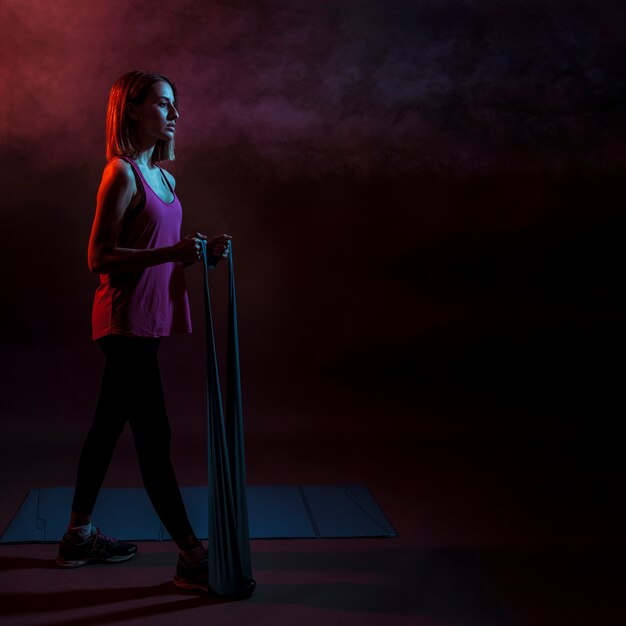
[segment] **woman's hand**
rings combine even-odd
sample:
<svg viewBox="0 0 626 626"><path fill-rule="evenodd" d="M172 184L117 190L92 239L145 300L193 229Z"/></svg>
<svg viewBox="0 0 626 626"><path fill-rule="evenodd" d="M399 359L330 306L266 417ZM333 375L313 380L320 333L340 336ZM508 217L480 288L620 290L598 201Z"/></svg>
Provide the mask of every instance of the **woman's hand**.
<svg viewBox="0 0 626 626"><path fill-rule="evenodd" d="M193 264L201 258L202 252L201 241L206 240L207 254L213 265L220 260L228 258L229 252L229 243L232 238L230 235L222 234L214 237L208 240L207 236L200 233L196 233L193 235L187 235L172 247L173 259L175 261L183 262L187 266Z"/></svg>
<svg viewBox="0 0 626 626"><path fill-rule="evenodd" d="M172 261L181 262L187 266L192 264L199 260L202 255L200 242L207 239L206 235L200 233L196 233L193 235L187 235L177 243L171 247L172 255Z"/></svg>
<svg viewBox="0 0 626 626"><path fill-rule="evenodd" d="M217 261L228 258L229 254L229 243L232 238L229 234L222 234L212 238L211 240L207 241L207 255L217 262Z"/></svg>

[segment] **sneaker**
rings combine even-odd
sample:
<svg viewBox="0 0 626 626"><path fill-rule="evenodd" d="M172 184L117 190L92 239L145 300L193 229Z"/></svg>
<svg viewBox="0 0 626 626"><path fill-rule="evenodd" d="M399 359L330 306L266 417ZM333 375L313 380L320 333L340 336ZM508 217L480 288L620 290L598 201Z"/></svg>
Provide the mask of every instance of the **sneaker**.
<svg viewBox="0 0 626 626"><path fill-rule="evenodd" d="M176 574L173 580L175 585L179 588L192 591L196 590L201 591L208 592L208 558L203 559L197 565L192 565L179 553Z"/></svg>
<svg viewBox="0 0 626 626"><path fill-rule="evenodd" d="M177 572L174 578L174 584L178 587L190 591L203 591L206 593L216 594L208 585L208 558L201 561L197 565L193 566L181 555L179 555L177 566ZM254 591L257 583L252 579L245 579L243 587L232 599L246 599L250 597Z"/></svg>
<svg viewBox="0 0 626 626"><path fill-rule="evenodd" d="M71 568L79 567L90 563L113 563L122 562L130 559L137 553L137 545L129 543L123 543L118 540L103 534L97 527L94 533L86 539L82 539L71 532L67 532L63 537L56 562L60 567Z"/></svg>

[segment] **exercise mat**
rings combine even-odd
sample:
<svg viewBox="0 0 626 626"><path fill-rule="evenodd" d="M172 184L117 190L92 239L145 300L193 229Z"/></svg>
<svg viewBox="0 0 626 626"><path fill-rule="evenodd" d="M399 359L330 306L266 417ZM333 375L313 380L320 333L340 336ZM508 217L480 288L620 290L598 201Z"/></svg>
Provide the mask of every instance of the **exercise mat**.
<svg viewBox="0 0 626 626"><path fill-rule="evenodd" d="M250 539L331 538L364 537L396 537L397 533L366 486L359 484L344 485L293 485L247 486ZM94 522L107 533L127 541L162 540L170 539L154 510L144 489L138 488L105 488L101 490L94 512ZM73 487L68 487L36 488L29 491L12 520L0 538L0 543L59 542L66 529L73 496ZM181 492L193 527L201 539L208 539L208 487L182 487Z"/></svg>

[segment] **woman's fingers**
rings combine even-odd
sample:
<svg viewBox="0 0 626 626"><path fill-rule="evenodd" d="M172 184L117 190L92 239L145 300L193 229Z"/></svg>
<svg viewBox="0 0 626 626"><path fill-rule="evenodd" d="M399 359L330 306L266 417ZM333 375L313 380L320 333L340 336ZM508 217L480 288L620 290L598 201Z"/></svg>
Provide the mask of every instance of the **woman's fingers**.
<svg viewBox="0 0 626 626"><path fill-rule="evenodd" d="M184 237L184 239L190 239L207 240L207 236L201 233L197 232L194 234L189 234Z"/></svg>
<svg viewBox="0 0 626 626"><path fill-rule="evenodd" d="M206 242L207 251L209 255L217 259L228 258L230 249L229 247L232 236L224 233L213 237L209 240L206 235L197 232L193 235L186 235L181 242L185 241L189 247L189 261L193 255L193 261L202 258L202 241Z"/></svg>
<svg viewBox="0 0 626 626"><path fill-rule="evenodd" d="M223 244L219 244L219 243L214 246L212 250L214 256L218 256L227 257L229 253L230 248L229 243Z"/></svg>
<svg viewBox="0 0 626 626"><path fill-rule="evenodd" d="M232 236L226 234L222 234L212 238L208 246L212 256L219 258L227 258L229 253L229 247Z"/></svg>

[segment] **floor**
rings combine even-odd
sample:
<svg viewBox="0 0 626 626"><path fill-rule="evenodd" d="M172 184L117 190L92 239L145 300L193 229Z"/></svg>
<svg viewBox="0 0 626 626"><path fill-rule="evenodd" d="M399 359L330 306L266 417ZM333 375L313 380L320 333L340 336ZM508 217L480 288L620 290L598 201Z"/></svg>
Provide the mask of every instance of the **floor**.
<svg viewBox="0 0 626 626"><path fill-rule="evenodd" d="M288 398L250 393L257 407L248 411L247 451L249 484L328 484L360 481L368 486L400 535L393 539L253 540L253 568L258 587L252 599L232 603L179 591L171 582L176 560L175 546L169 542L140 542L137 558L119 565L94 565L67 572L54 566L57 545L0 545L0 625L33 625L164 624L308 625L437 626L509 625L556 626L622 626L626 621L623 594L624 543L617 494L622 493L622 475L612 465L584 455L590 441L579 420L520 407L505 399L488 402L471 394L415 391L411 398L380 393L357 405L348 389L335 389L317 402L303 389L293 388ZM42 426L44 435L26 450L17 428L9 433L17 443L3 452L2 527L6 525L29 488L71 484L82 433L79 429L51 447L51 433ZM205 463L197 438L179 421L176 402L171 414L174 432L173 460L182 485L201 484ZM125 432L107 478L106 486L140 485L132 442ZM568 436L560 427L569 423Z"/></svg>

